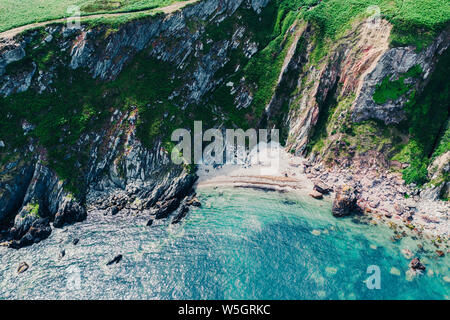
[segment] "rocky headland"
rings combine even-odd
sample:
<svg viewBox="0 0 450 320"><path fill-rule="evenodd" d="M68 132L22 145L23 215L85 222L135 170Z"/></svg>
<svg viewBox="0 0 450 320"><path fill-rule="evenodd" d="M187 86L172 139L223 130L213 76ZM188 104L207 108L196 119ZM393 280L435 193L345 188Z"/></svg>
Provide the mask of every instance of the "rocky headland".
<svg viewBox="0 0 450 320"><path fill-rule="evenodd" d="M314 198L336 199L335 216L345 216L358 211L374 223L384 221L393 227L401 238L404 229L445 244L449 234L449 214L448 85L445 72L449 65L450 30L447 22L426 30L427 39L416 37L411 43L392 39L410 39L399 28L397 17L386 15L374 20L362 12L349 21L340 33L330 34L314 13L327 7L319 2L309 6L295 6L289 1L252 0L202 0L136 19L107 23L83 22L80 28L69 28L59 21L33 29L23 29L21 33L5 35L0 41L0 230L3 245L18 248L44 240L56 228L81 221L92 211L100 211L107 215L138 214L147 216L150 227L155 219L171 217L176 225L186 216L190 206L197 205L194 187L200 174L194 165L173 165L170 156L174 143L169 139L173 129L192 128L193 120L202 120L205 128L280 128L282 144L290 158L278 176L271 177L248 174L237 179L229 176L221 182L269 190L301 189L313 194Z"/></svg>

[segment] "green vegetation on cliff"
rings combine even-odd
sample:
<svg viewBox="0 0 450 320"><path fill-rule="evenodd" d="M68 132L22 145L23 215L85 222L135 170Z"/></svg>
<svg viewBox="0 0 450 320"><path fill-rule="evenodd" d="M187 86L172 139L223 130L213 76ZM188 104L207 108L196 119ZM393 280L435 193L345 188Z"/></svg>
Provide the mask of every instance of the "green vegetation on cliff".
<svg viewBox="0 0 450 320"><path fill-rule="evenodd" d="M419 78L423 71L420 65L415 65L417 66L412 67L409 71L402 75L396 80L391 81L389 76L383 79L382 83L378 84L375 92L373 96L374 101L378 104L383 104L389 101L394 101L406 94L406 93L412 89L412 84L405 83L408 78Z"/></svg>
<svg viewBox="0 0 450 320"><path fill-rule="evenodd" d="M87 70L75 69L60 66L55 72L51 92L38 93L35 88L0 99L0 108L6 116L0 119L0 138L8 143L0 157L0 163L5 163L9 159L8 155L15 149L24 146L30 138L44 148L47 161L51 168L55 169L59 177L67 182L66 187L75 194L84 188L83 174L90 149L89 145L76 146L81 134L105 128L110 125L107 121L113 110L118 109L126 111L136 108L139 113L137 128L137 135L146 147L152 148L156 141L161 141L170 149L170 136L175 128L191 128L194 120L202 120L206 129L214 126L218 118L224 116L226 120L241 125L243 120L233 108L233 101L221 102L224 96L214 92L210 95L208 104L188 104L180 113L183 103L183 95L169 97L184 84L184 71L177 69L175 65L149 57L149 50L145 50L136 56L114 81L106 82L92 79ZM212 50L217 50L222 40L228 40L240 26L245 25L247 33L263 48L288 28L284 23L286 16L279 17L277 22L278 7L272 4L262 12L262 22L258 22L258 15L251 9L240 8L236 14L224 20L219 26L207 27L206 34L203 40L205 54ZM33 69L33 62L42 70L47 70L55 60L62 60L64 65L68 65L67 56L54 46L56 39L49 43L39 41L47 34L40 28L36 41L27 46L27 59L7 66L7 73L15 73ZM216 76L225 78L234 73L236 66L248 63L249 59L242 53L242 46L231 53L233 58ZM36 127L25 136L21 126L24 119ZM207 46L209 38L213 40L216 47ZM188 67L190 71L195 65L195 59ZM220 88L229 88L224 85Z"/></svg>
<svg viewBox="0 0 450 320"><path fill-rule="evenodd" d="M381 15L394 23L393 44L413 43L419 47L446 25L450 16L450 3L446 0L401 1L397 0L272 0L259 16L253 9L240 7L235 14L216 24L205 24L194 19L188 21L187 27L193 34L204 27L205 32L201 39L204 54L215 54L225 41L229 41L241 26L245 26L245 33L255 44L257 51L251 59L243 49L243 45L228 52L228 61L214 76L215 85L199 104L184 105L183 92L173 95L186 81L176 66L149 57L147 49L139 53L114 81L106 82L92 79L86 70L72 70L65 66L56 70L51 92L36 93L36 88L0 100L0 108L4 116L0 120L0 137L7 142L7 152L24 146L30 138L39 142L50 166L55 169L61 178L67 180L69 189L75 193L83 188L82 171L86 169L89 146L77 147L76 143L82 134L107 126L110 115L116 109L127 111L136 108L139 113L136 133L145 146L152 147L159 139L170 149L170 135L175 128L191 128L194 120L202 120L205 128L224 123L229 127L258 127L265 108L274 94L284 60L294 39L290 27L304 18L316 26L317 57L323 57L328 44L335 40L359 17L372 15L375 11L367 10L371 5L379 5ZM444 109L449 97L445 71L434 77L423 96L415 97L408 107L409 125L412 141L402 152L412 165L405 172L405 179L419 183L425 181L426 164L438 141L431 141L442 129L442 123L448 116ZM346 99L335 99L330 95L308 148L320 149L327 134L334 135L338 130L348 134L347 142L362 150L368 147L354 141L365 133L371 146L381 142L385 145L389 129L378 134L371 129L379 124L366 123L353 127L346 125L339 129L328 126L337 109L350 104ZM35 62L39 70L48 70L56 59L67 59L53 43L45 44L40 41L27 46L27 58L7 66L7 73L30 69ZM63 17L68 2L60 0L52 13L40 3L32 18L27 10L14 10L16 15L0 16L0 30L5 30L21 24ZM128 11L169 4L172 0L126 1L101 1L87 0L74 2L89 12ZM374 98L381 104L412 89L405 82L405 78L417 76L421 70L414 68L397 80L385 79L380 85ZM245 89L252 94L253 100L248 108L237 109L232 90L238 88L242 81ZM36 126L26 137L21 126L24 119ZM191 56L186 62L190 71L197 65ZM0 6L10 6L17 1L0 0ZM449 136L442 133L443 139L437 150L446 149L445 137ZM6 152L0 155L0 163L5 163L9 156ZM25 0L20 6L41 1ZM115 30L104 29L104 37ZM280 115L290 109L283 105ZM440 92L439 96L433 96L432 92ZM425 36L409 37L418 33ZM56 8L65 9L58 13Z"/></svg>
<svg viewBox="0 0 450 320"><path fill-rule="evenodd" d="M448 122L446 127L445 131L442 136L439 140L439 142L438 146L433 154L433 158L439 157L440 156L449 151L450 151L450 122Z"/></svg>
<svg viewBox="0 0 450 320"><path fill-rule="evenodd" d="M403 176L406 183L414 183L418 185L422 185L428 181L428 173L427 169L434 152L434 157L448 151L448 135L446 131L446 124L449 117L450 83L448 80L448 70L450 70L450 50L447 50L440 58L439 62L428 84L422 94L417 96L413 96L411 101L407 103L406 110L408 119L404 126L408 131L410 138L409 143L405 146L400 154L395 157L399 161L405 162L411 165L403 171ZM443 136L441 144L439 144L439 137Z"/></svg>
<svg viewBox="0 0 450 320"><path fill-rule="evenodd" d="M436 35L441 30L450 22L450 1L446 0L325 0L321 1L305 0L302 2L306 5L302 10L306 19L314 23L319 28L320 33L317 37L317 59L323 57L326 53L327 46L349 28L354 21L360 17L371 17L375 19L382 18L386 19L392 23L394 27L391 36L391 44L394 46L415 45L419 51L424 48ZM307 9L311 4L318 3L316 6L312 5L312 9Z"/></svg>

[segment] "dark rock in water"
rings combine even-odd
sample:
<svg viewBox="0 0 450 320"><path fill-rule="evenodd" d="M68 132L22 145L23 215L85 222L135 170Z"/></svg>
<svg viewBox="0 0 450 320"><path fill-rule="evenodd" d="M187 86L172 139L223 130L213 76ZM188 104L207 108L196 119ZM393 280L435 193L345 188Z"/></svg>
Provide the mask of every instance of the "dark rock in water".
<svg viewBox="0 0 450 320"><path fill-rule="evenodd" d="M25 262L22 262L19 266L17 270L17 273L20 274L28 270L29 269L29 265Z"/></svg>
<svg viewBox="0 0 450 320"><path fill-rule="evenodd" d="M418 270L423 271L427 268L421 263L419 258L414 258L410 263L410 268L416 271Z"/></svg>
<svg viewBox="0 0 450 320"><path fill-rule="evenodd" d="M71 224L76 222L80 222L86 219L87 215L86 208L82 206L77 202L71 199L66 199L63 203L57 213L56 213L53 225L56 228L60 228L67 224Z"/></svg>
<svg viewBox="0 0 450 320"><path fill-rule="evenodd" d="M343 217L349 215L357 209L357 202L356 193L354 188L349 186L343 186L336 191L336 195L333 204L332 212L333 216L338 217Z"/></svg>
<svg viewBox="0 0 450 320"><path fill-rule="evenodd" d="M441 257L445 256L445 253L441 250L437 250L436 252L439 257Z"/></svg>
<svg viewBox="0 0 450 320"><path fill-rule="evenodd" d="M120 262L121 261L123 256L120 254L116 256L113 259L107 263L108 266L113 264L116 263L116 264Z"/></svg>
<svg viewBox="0 0 450 320"><path fill-rule="evenodd" d="M317 181L314 185L314 190L322 194L326 195L333 191L333 188L330 187L321 181Z"/></svg>
<svg viewBox="0 0 450 320"><path fill-rule="evenodd" d="M186 202L186 205L191 206L197 207L201 207L201 202L197 199L199 198L194 197L194 198Z"/></svg>
<svg viewBox="0 0 450 320"><path fill-rule="evenodd" d="M165 202L157 209L156 214L156 219L161 219L165 218L171 213L177 209L180 203L179 199L175 198L173 199L171 199Z"/></svg>
<svg viewBox="0 0 450 320"><path fill-rule="evenodd" d="M182 205L177 211L177 213L175 217L172 222L172 224L177 224L186 216L189 211L189 209L186 205Z"/></svg>
<svg viewBox="0 0 450 320"><path fill-rule="evenodd" d="M66 254L65 250L61 250L60 252L59 259L62 259L65 255Z"/></svg>
<svg viewBox="0 0 450 320"><path fill-rule="evenodd" d="M79 238L74 238L76 239L73 239L72 243L74 244L72 245L77 245L79 242Z"/></svg>
<svg viewBox="0 0 450 320"><path fill-rule="evenodd" d="M119 211L119 208L116 206L112 206L114 207L111 207L110 211L112 215L116 215Z"/></svg>
<svg viewBox="0 0 450 320"><path fill-rule="evenodd" d="M147 222L147 225L145 226L152 226L154 221L155 220L151 219Z"/></svg>
<svg viewBox="0 0 450 320"><path fill-rule="evenodd" d="M309 194L312 198L320 200L321 199L323 199L323 194L315 190L314 190Z"/></svg>
<svg viewBox="0 0 450 320"><path fill-rule="evenodd" d="M37 243L44 239L48 238L51 233L51 228L48 219L44 218L38 218L32 222L28 229L24 232L23 226L27 226L26 222L18 229L12 228L11 232L14 239L9 246L12 248L17 249Z"/></svg>

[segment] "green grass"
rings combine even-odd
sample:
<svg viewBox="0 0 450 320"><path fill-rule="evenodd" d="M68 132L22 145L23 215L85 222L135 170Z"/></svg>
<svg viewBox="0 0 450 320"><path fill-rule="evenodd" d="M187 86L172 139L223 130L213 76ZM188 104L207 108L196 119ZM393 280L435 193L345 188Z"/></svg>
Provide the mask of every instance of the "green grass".
<svg viewBox="0 0 450 320"><path fill-rule="evenodd" d="M372 12L368 11L369 6L379 6L381 17L386 19L392 23L394 27L391 36L391 44L394 46L415 45L419 51L422 49L431 41L438 31L442 30L450 22L450 1L446 0L323 0L319 5L315 6L312 10L304 11L304 17L315 24L318 28L320 32L317 38L316 61L323 57L327 52L328 45L350 28L351 24L358 18L371 16ZM305 0L304 3L314 3L319 1L311 1Z"/></svg>
<svg viewBox="0 0 450 320"><path fill-rule="evenodd" d="M379 84L377 86L373 96L375 103L381 105L389 101L394 101L398 99L404 95L412 89L412 85L405 83L406 80L412 78L419 78L423 71L420 65L416 65L409 70L404 74L400 76L397 80L391 81L390 76L388 76Z"/></svg>
<svg viewBox="0 0 450 320"><path fill-rule="evenodd" d="M79 6L81 10L81 15L88 15L100 13L129 12L166 6L172 3L186 0L23 0L19 1L15 0L0 0L0 32L24 25L67 17L72 14L67 13L67 8L72 5Z"/></svg>
<svg viewBox="0 0 450 320"><path fill-rule="evenodd" d="M39 207L40 207L38 203L33 202L33 203L28 203L24 209L28 212L28 215L35 216L33 217L40 218L39 211Z"/></svg>

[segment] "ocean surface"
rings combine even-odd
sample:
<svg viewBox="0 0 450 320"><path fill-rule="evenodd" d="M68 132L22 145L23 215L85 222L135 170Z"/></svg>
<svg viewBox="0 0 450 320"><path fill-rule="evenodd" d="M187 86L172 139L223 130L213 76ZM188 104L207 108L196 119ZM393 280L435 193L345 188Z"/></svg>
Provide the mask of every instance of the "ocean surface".
<svg viewBox="0 0 450 320"><path fill-rule="evenodd" d="M152 227L146 227L147 218L138 216L106 216L92 213L85 222L54 230L50 238L38 244L18 250L0 248L0 299L264 299L450 299L449 257L438 258L432 244L406 237L398 241L392 241L393 231L386 227L358 223L352 218L336 219L331 216L331 201L318 201L305 196L231 188L218 190L210 188L197 191L203 207L192 209L182 224L170 225L170 219L156 222ZM412 277L407 273L409 261L401 252L408 248L425 263L427 270L423 275ZM367 279L373 275L379 269L379 289L369 289ZM23 274L17 274L17 268L24 260L31 267ZM119 254L124 256L120 263L109 266L105 264ZM424 244L426 251L419 251L417 244ZM80 239L76 246L71 242L76 238ZM60 258L60 251L65 249L65 256Z"/></svg>

